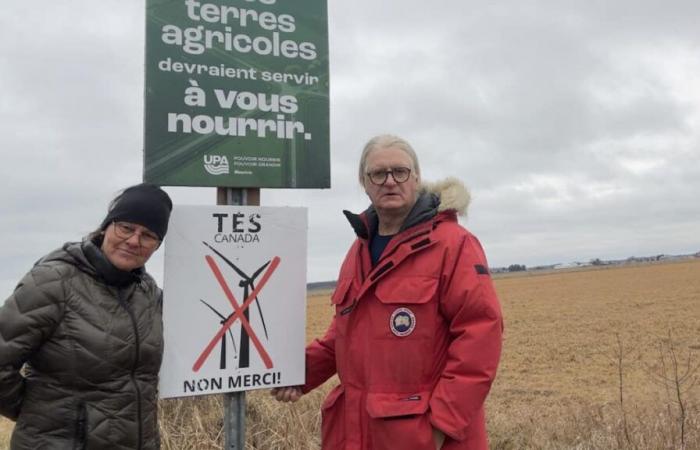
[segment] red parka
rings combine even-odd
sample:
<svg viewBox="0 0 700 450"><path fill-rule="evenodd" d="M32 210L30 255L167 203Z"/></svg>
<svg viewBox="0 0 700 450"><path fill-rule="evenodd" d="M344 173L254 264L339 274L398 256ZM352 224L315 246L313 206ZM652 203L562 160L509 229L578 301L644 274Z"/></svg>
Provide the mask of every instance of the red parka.
<svg viewBox="0 0 700 450"><path fill-rule="evenodd" d="M495 376L501 350L502 316L481 245L474 236L458 224L455 208L466 209L469 194L459 182L449 179L436 187L438 194L423 191L406 221L403 230L392 238L376 265L372 268L368 245L376 218L372 208L359 216L346 213L358 236L344 260L332 299L337 313L324 337L313 341L306 349L306 383L302 390L307 393L337 372L342 383L330 392L322 405L322 449L328 450L434 450L431 426L447 434L442 450L488 449L483 405Z"/></svg>

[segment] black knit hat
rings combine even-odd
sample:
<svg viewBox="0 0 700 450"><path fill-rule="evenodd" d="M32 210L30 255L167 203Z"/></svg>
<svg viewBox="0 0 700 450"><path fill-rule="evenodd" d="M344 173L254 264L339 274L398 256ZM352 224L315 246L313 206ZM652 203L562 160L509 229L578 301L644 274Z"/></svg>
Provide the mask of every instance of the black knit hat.
<svg viewBox="0 0 700 450"><path fill-rule="evenodd" d="M141 183L127 188L111 202L107 214L100 227L104 231L113 221L124 221L142 225L163 239L167 232L169 216L172 209L172 202L168 194L159 187L148 183Z"/></svg>

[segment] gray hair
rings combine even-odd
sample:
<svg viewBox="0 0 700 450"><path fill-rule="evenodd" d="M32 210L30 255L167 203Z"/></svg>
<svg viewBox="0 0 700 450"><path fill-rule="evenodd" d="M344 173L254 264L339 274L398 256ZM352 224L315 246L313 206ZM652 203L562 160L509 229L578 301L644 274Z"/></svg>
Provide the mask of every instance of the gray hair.
<svg viewBox="0 0 700 450"><path fill-rule="evenodd" d="M413 148L407 141L400 137L389 134L383 134L371 138L365 145L360 158L359 169L359 180L361 185L364 186L364 178L366 170L366 161L370 153L377 149L389 148L390 147L399 149L405 152L410 157L412 164L412 169L416 176L420 178L420 168L417 156Z"/></svg>

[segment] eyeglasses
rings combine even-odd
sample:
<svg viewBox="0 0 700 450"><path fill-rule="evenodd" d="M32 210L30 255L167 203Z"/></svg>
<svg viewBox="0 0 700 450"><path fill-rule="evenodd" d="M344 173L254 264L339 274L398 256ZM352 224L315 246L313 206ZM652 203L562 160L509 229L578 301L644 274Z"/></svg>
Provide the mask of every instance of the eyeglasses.
<svg viewBox="0 0 700 450"><path fill-rule="evenodd" d="M113 222L115 235L119 238L125 240L131 238L134 234L138 234L140 245L148 250L156 247L160 244L160 238L155 234L149 231L143 231L137 232L137 229L135 225L127 222Z"/></svg>
<svg viewBox="0 0 700 450"><path fill-rule="evenodd" d="M367 172L366 174L372 183L376 185L384 185L388 178L390 173L395 182L400 184L405 182L410 178L411 169L406 167L394 167L389 169L380 169Z"/></svg>

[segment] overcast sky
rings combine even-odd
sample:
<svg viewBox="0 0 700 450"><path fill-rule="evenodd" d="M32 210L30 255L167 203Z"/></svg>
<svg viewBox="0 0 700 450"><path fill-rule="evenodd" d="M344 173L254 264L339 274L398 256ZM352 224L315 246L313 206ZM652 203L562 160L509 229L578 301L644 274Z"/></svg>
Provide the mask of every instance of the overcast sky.
<svg viewBox="0 0 700 450"><path fill-rule="evenodd" d="M700 251L700 29L700 4L697 0L501 1L329 0L331 91L331 190L262 190L262 205L306 206L309 212L308 281L332 280L353 237L340 209L363 210L368 202L355 177L357 159L364 142L374 134L389 132L403 136L417 148L425 180L456 176L470 188L474 199L464 224L482 240L491 266L542 264L665 253L686 253ZM4 2L0 16L0 130L1 135L0 194L0 290L6 298L19 278L45 253L92 230L104 216L107 203L119 189L141 181L143 134L144 2L140 0L42 0L30 2ZM216 191L204 188L167 188L177 204L214 204ZM148 264L156 279L162 279L162 254Z"/></svg>

